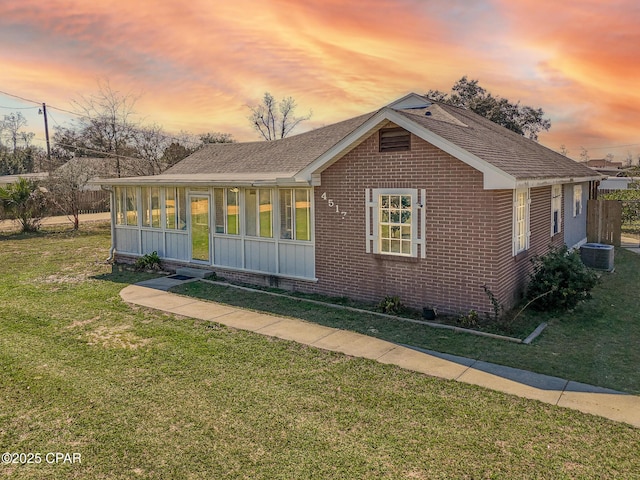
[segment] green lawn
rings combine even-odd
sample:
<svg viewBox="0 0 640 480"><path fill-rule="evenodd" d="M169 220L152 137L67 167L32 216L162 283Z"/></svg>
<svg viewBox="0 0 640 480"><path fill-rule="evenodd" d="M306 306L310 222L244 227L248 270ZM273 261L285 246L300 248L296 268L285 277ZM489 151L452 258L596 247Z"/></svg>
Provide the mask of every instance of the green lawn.
<svg viewBox="0 0 640 480"><path fill-rule="evenodd" d="M117 293L127 284L145 278L144 274L114 273L103 262L109 246L108 227L87 232L0 236L0 452L81 453L81 465L0 465L0 477L24 479L158 479L245 478L249 479L402 478L633 478L640 470L640 429L572 411L455 382L439 380L393 367L227 328L212 323L182 318L124 304Z"/></svg>
<svg viewBox="0 0 640 480"><path fill-rule="evenodd" d="M560 315L541 314L532 310L525 310L519 321L520 327L528 325L528 330L517 332L522 339L542 322L548 322L548 326L531 345L519 344L391 320L373 315L343 311L302 302L295 298L289 299L267 296L261 293L240 292L234 288L202 283L186 284L173 290L179 293L274 313L302 318L316 323L355 331L396 342L524 369L590 384L640 394L640 297L636 292L640 286L640 256L623 249L616 249L616 272L602 274L601 284L594 290L592 300L578 306L574 311Z"/></svg>

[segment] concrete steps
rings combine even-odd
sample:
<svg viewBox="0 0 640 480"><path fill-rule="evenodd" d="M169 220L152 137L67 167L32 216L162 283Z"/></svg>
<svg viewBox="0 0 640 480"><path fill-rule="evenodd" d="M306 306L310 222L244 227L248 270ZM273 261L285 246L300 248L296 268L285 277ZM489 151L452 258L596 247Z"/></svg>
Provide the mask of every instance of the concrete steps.
<svg viewBox="0 0 640 480"><path fill-rule="evenodd" d="M187 267L176 268L176 275L182 275L197 278L205 278L213 273L212 271L202 269Z"/></svg>

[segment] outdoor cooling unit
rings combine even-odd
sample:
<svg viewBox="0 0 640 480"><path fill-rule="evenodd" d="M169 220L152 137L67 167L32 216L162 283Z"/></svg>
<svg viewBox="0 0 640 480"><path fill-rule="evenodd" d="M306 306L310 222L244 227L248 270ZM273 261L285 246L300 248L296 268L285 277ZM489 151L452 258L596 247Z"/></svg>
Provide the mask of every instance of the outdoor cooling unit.
<svg viewBox="0 0 640 480"><path fill-rule="evenodd" d="M601 270L605 270L611 272L614 268L614 246L596 243L586 243L580 247L580 254L582 262L588 267Z"/></svg>

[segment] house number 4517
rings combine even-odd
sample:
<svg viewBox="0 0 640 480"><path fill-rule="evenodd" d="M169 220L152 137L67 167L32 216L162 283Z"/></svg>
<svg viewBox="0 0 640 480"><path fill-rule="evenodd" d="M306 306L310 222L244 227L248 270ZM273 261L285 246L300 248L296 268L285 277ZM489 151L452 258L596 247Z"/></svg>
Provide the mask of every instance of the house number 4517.
<svg viewBox="0 0 640 480"><path fill-rule="evenodd" d="M326 192L322 192L321 198L327 202L328 207L333 208L331 209L335 208L335 212L341 215L342 218L346 217L347 213L347 211L341 211L338 204L335 203L332 199L328 198Z"/></svg>

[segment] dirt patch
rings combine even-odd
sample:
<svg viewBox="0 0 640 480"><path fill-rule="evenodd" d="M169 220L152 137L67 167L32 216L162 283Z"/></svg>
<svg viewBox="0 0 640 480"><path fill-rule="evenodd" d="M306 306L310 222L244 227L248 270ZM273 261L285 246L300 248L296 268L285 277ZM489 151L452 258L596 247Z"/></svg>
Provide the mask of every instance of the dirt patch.
<svg viewBox="0 0 640 480"><path fill-rule="evenodd" d="M81 283L87 280L89 274L83 273L79 274L65 274L67 275L59 274L49 275L41 279L40 278L40 283L49 284L76 284Z"/></svg>
<svg viewBox="0 0 640 480"><path fill-rule="evenodd" d="M95 321L100 319L100 317L99 316L91 319L81 320L76 320L66 327L67 329L71 329L83 327Z"/></svg>
<svg viewBox="0 0 640 480"><path fill-rule="evenodd" d="M100 346L104 348L118 348L134 350L146 346L151 340L142 338L131 331L131 326L124 326L111 326L113 327L100 326L93 331L86 334L89 345Z"/></svg>

